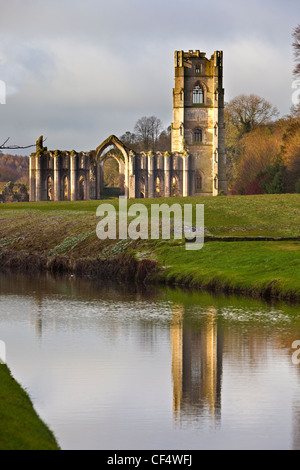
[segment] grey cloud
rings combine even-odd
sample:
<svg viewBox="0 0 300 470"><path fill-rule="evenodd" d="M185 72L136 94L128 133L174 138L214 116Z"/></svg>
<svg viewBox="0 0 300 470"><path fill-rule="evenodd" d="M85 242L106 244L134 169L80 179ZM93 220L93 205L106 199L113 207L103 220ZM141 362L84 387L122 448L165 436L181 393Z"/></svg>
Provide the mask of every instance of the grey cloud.
<svg viewBox="0 0 300 470"><path fill-rule="evenodd" d="M291 103L292 61L291 34L299 16L300 5L292 0L254 0L250 3L245 0L188 0L183 3L179 0L125 0L85 0L42 0L0 0L1 10L0 29L0 79L5 80L12 95L5 106L0 106L1 135L14 135L18 141L38 138L41 133L46 133L54 147L89 149L112 133L119 135L128 130L132 130L136 120L143 115L158 115L168 126L172 118L173 58L174 49L202 49L210 56L216 48L224 50L224 80L227 101L240 93L257 93L269 99L283 114L288 112Z"/></svg>

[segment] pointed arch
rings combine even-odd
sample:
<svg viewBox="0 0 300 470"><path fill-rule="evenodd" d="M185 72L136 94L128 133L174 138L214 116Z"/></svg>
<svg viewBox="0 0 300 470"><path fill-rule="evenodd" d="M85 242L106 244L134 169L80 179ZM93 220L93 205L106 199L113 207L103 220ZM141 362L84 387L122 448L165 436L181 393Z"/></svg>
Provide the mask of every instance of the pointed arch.
<svg viewBox="0 0 300 470"><path fill-rule="evenodd" d="M193 130L193 140L194 144L198 144L203 142L203 133L202 128L198 127Z"/></svg>
<svg viewBox="0 0 300 470"><path fill-rule="evenodd" d="M194 85L193 90L193 101L192 99L193 104L204 104L205 100L205 88L203 84L198 80Z"/></svg>
<svg viewBox="0 0 300 470"><path fill-rule="evenodd" d="M48 201L53 201L54 197L54 192L53 177L50 175L49 174L46 180L46 184L47 198Z"/></svg>
<svg viewBox="0 0 300 470"><path fill-rule="evenodd" d="M131 150L119 139L115 135L111 135L100 145L96 148L95 156L97 164L97 194L98 198L100 198L103 185L103 167L105 162L108 157L104 152L108 147L113 146L117 148L121 153L120 157L115 157L119 164L120 171L120 175L123 175L124 184L125 196L129 197L129 158Z"/></svg>
<svg viewBox="0 0 300 470"><path fill-rule="evenodd" d="M180 185L178 175L177 176L176 174L172 176L171 185L172 183L171 191L171 195L172 197L176 197L180 195Z"/></svg>
<svg viewBox="0 0 300 470"><path fill-rule="evenodd" d="M67 175L66 174L63 178L63 200L66 201L70 199L69 188L69 179Z"/></svg>
<svg viewBox="0 0 300 470"><path fill-rule="evenodd" d="M85 179L83 175L82 174L79 178L78 183L78 200L85 200L86 193L85 188Z"/></svg>
<svg viewBox="0 0 300 470"><path fill-rule="evenodd" d="M124 163L128 162L130 149L121 142L115 135L112 135L106 139L101 145L97 147L96 152L96 158L97 160L101 160L101 158L105 158L105 154L104 156L103 153L108 147L113 145L121 151L124 161Z"/></svg>
<svg viewBox="0 0 300 470"><path fill-rule="evenodd" d="M198 191L202 191L203 189L203 185L204 179L203 174L200 169L196 169L195 172L195 186L196 192Z"/></svg>

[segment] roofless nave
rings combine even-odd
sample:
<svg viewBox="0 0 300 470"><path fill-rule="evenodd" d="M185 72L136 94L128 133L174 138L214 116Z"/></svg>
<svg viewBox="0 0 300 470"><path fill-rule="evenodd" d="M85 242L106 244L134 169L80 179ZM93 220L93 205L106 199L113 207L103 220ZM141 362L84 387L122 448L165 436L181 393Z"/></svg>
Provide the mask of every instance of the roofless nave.
<svg viewBox="0 0 300 470"><path fill-rule="evenodd" d="M104 167L108 158L116 158L124 183L125 197L134 198L210 195L218 195L220 191L227 194L225 143L223 71L223 53L216 50L209 60L203 52L191 50L187 52L175 51L175 87L173 91L173 116L171 146L171 152L144 152L136 153L125 145L114 135L105 140L97 149L87 152L50 151L44 147L42 136L37 142L36 152L30 155L30 201L92 200L100 199L104 189ZM112 146L116 147L120 152L114 155L105 151Z"/></svg>

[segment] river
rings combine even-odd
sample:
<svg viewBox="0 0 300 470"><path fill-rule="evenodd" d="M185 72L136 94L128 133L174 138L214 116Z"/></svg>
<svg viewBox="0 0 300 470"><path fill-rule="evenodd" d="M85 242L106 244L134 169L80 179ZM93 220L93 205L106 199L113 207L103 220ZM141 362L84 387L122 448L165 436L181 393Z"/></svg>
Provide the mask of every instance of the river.
<svg viewBox="0 0 300 470"><path fill-rule="evenodd" d="M299 306L276 303L272 304L257 300L164 288L145 288L65 277L55 278L49 275L33 277L16 274L0 274L0 338L6 345L8 365L17 381L27 390L38 413L53 431L62 449L148 450L181 449L300 449L300 366L292 357L292 343L300 338Z"/></svg>

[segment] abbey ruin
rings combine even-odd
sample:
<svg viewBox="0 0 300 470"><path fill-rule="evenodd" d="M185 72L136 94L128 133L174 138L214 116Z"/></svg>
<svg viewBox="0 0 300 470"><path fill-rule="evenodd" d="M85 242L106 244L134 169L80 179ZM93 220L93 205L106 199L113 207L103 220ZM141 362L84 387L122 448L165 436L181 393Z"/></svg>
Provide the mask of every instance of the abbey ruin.
<svg viewBox="0 0 300 470"><path fill-rule="evenodd" d="M136 152L126 146L114 135L107 138L97 149L87 152L49 150L43 146L43 136L37 141L36 152L30 155L29 179L30 183L30 201L95 200L103 196L105 163L110 158L114 158L118 161L119 172L124 182L124 194L129 198L143 198L181 196L208 195L214 196L220 193L227 194L224 113L223 64L223 53L217 50L208 60L204 52L190 50L189 52L175 51L175 87L173 91L173 121L171 129L171 148L169 152ZM112 146L120 151L115 154L106 151Z"/></svg>

